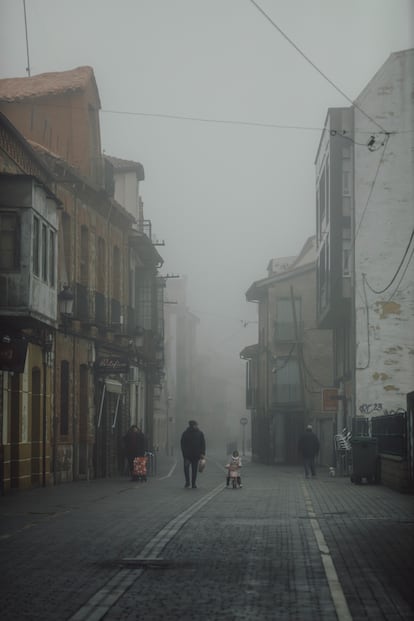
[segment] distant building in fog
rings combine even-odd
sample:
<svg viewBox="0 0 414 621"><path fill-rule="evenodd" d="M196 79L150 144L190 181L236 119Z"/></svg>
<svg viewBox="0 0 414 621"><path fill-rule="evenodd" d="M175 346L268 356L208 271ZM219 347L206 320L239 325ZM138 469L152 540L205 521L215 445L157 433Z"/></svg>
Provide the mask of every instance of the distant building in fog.
<svg viewBox="0 0 414 621"><path fill-rule="evenodd" d="M258 304L258 343L242 350L241 356L247 360L246 407L252 411L252 451L254 459L267 463L296 463L298 458L297 449L298 438L307 423L312 422L321 440L321 462L330 463L332 458L333 416L330 410L324 408L323 391L332 387L332 352L331 331L317 329L316 318L316 264L315 237L310 237L298 256L269 261L267 277L253 283L246 293L247 300Z"/></svg>
<svg viewBox="0 0 414 621"><path fill-rule="evenodd" d="M195 386L196 350L196 336L199 320L197 316L191 312L187 306L186 295L187 283L185 278L166 278L165 311L165 358L166 380L168 388L170 427L169 431L170 443L178 446L179 437L191 418L197 419Z"/></svg>

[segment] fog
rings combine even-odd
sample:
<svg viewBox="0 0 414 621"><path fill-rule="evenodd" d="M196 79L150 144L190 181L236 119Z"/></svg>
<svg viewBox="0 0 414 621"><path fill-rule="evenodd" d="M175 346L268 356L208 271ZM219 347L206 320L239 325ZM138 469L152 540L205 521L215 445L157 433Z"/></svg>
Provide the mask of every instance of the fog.
<svg viewBox="0 0 414 621"><path fill-rule="evenodd" d="M239 350L256 340L256 306L245 301L245 292L253 281L265 276L269 258L297 254L315 227L314 158L328 107L349 105L349 101L313 68L249 0L70 0L26 0L31 74L67 70L82 65L93 66L102 104L101 120L102 146L107 154L143 163L146 178L141 187L146 219L151 219L156 237L166 243L159 250L165 262L161 272L188 276L188 306L200 318L199 347L204 353L216 351L232 358L243 379ZM413 46L413 3L408 0L297 0L283 1L259 0L263 10L323 73L353 101L391 53ZM0 77L26 76L27 62L23 1L0 0Z"/></svg>

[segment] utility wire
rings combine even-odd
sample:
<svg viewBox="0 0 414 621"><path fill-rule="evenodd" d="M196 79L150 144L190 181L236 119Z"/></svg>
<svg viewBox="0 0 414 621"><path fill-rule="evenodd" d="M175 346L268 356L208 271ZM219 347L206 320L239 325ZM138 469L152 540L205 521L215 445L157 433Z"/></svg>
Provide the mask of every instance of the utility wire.
<svg viewBox="0 0 414 621"><path fill-rule="evenodd" d="M208 117L196 117L196 116L165 113L152 113L140 111L122 110L101 108L99 113L106 114L111 114L123 116L134 116L152 118L158 118L170 120L177 120L210 124L259 127L274 129L281 129L303 131L315 131L322 132L326 130L331 132L331 135L345 138L360 146L367 146L367 144L357 142L352 138L345 134L352 133L345 130L325 127L315 126L294 125L271 123L256 121L249 121L229 119L220 119ZM59 108L70 108L73 110L81 110L80 107L61 104L57 105L53 104L36 102L36 106ZM384 131L379 131L375 132L364 129L355 128L353 134L361 134L374 135L379 134L383 135ZM392 131L393 135L402 134L414 133L414 130ZM16 105L24 101L15 101ZM391 132L385 132L388 136Z"/></svg>
<svg viewBox="0 0 414 621"><path fill-rule="evenodd" d="M390 135L391 134L387 134L384 141L383 146L383 150L380 158L378 164L370 189L367 199L366 203L362 212L361 217L354 235L353 246L355 246L355 242L357 237L369 203L376 183L381 166L384 160L385 154L389 139Z"/></svg>
<svg viewBox="0 0 414 621"><path fill-rule="evenodd" d="M373 293L378 295L382 294L389 289L394 282L397 277L400 270L408 253L411 243L414 237L414 231L413 229L408 243L398 267L391 280L382 290L377 290L371 287L366 278L366 274L363 274L363 278L367 286ZM412 257L411 254L410 261ZM410 260L407 265L408 266Z"/></svg>
<svg viewBox="0 0 414 621"><path fill-rule="evenodd" d="M327 127L321 127L294 125L280 124L260 122L226 119L217 119L206 117L198 117L185 115L162 113L150 113L138 111L125 111L110 109L100 109L103 114L113 114L129 116L140 116L154 118L162 118L166 119L188 121L192 122L207 123L227 125L246 126L281 129L313 131L321 132L327 130ZM332 131L344 137L341 130L332 129ZM362 129L360 133L372 134L373 133Z"/></svg>
<svg viewBox="0 0 414 621"><path fill-rule="evenodd" d="M369 324L369 309L367 296L366 289L366 282L363 276L362 282L364 298L365 309L366 317L366 321L367 343L367 363L363 366L357 366L355 370L365 370L370 367L371 356L371 352Z"/></svg>
<svg viewBox="0 0 414 621"><path fill-rule="evenodd" d="M278 358L284 358L283 364L279 367L276 367L276 366L272 368L272 374L276 374L286 366L291 358L294 350L296 347L296 343L293 343L293 344L287 356L288 357L282 356L276 356L276 360Z"/></svg>
<svg viewBox="0 0 414 621"><path fill-rule="evenodd" d="M314 62L309 59L306 55L270 17L254 0L250 0L250 3L256 7L256 8L272 25L296 50L312 67L352 105L356 108L367 118L378 127L380 128L382 132L387 133L385 129L374 119L361 108L341 89L323 72L319 68Z"/></svg>
<svg viewBox="0 0 414 621"><path fill-rule="evenodd" d="M397 285L387 301L389 302L391 301L398 290L402 281L404 278L411 261L414 255L414 245L413 247L410 256L405 267Z"/></svg>

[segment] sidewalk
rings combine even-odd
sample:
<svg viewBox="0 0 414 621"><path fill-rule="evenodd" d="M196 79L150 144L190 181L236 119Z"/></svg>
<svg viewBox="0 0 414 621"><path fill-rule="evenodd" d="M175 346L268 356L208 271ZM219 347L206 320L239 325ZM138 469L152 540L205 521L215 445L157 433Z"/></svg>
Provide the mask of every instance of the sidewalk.
<svg viewBox="0 0 414 621"><path fill-rule="evenodd" d="M45 519L51 518L67 512L74 508L81 509L89 504L112 498L131 489L131 481L129 476L117 476L117 477L86 480L82 480L43 487L38 487L27 490L11 490L3 496L0 496L0 540L7 532L7 536L26 527L35 525ZM153 475L148 477L148 485L160 477L166 476L175 463L175 458L164 455L157 454L157 472Z"/></svg>

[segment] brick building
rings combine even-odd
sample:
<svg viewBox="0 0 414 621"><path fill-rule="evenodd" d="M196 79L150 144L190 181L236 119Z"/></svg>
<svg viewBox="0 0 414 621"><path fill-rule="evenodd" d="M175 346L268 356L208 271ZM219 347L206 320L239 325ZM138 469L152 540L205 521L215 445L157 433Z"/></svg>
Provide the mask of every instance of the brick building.
<svg viewBox="0 0 414 621"><path fill-rule="evenodd" d="M0 109L28 140L49 173L51 187L62 205L54 231L56 236L54 261L49 255L50 265L55 264L54 309L50 323L50 356L53 366L50 406L47 422L47 482L52 472L55 482L98 476L111 476L123 469L122 437L131 422L140 422L152 442L153 393L160 361L155 352L162 345L157 313L160 301L157 289L157 268L163 261L140 226L137 217L114 199L115 175L113 166L105 164L101 152L99 121L100 100L92 69L87 66L70 71L44 74L32 77L0 80ZM143 369L140 386L141 395L137 402L131 397L131 385L137 377L133 369ZM29 237L34 238L38 226L42 244L43 224L32 219ZM140 313L144 308L151 313L151 323L144 326ZM26 368L19 381L26 382ZM141 416L137 411L138 406L145 413ZM12 485L17 487L22 484L16 480Z"/></svg>

